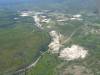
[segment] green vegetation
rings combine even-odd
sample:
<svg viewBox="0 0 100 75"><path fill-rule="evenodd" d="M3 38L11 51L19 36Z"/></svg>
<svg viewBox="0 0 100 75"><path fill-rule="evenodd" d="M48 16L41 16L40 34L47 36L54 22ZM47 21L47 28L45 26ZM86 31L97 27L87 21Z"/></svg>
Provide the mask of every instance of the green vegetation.
<svg viewBox="0 0 100 75"><path fill-rule="evenodd" d="M6 73L7 71L7 73L11 72L14 73L15 71L25 67L35 61L40 55L41 54L40 51L44 51L47 50L48 47L47 46L50 40L48 33L40 30L36 27L34 26L34 22L32 22L32 18L26 17L26 19L19 17L21 19L17 20L14 24L11 24L15 26L13 27L9 27L9 26L8 22L6 26L4 28L0 28L0 75L2 75ZM3 20L2 22L0 21L1 26L4 22L4 21L9 21L9 22L13 22L14 21L10 19L10 20L6 18L8 20L2 19Z"/></svg>
<svg viewBox="0 0 100 75"><path fill-rule="evenodd" d="M47 24L43 24L44 30L42 30L36 27L32 17L20 17L18 13L7 11L9 12L7 12L0 10L1 11L0 14L0 75L5 75L9 74L10 75L16 71L26 67L27 66L33 62L40 56L42 57L41 58L34 68L33 66L32 68L27 70L26 73L27 75L62 75L63 70L73 65L76 65L83 66L91 71L92 71L93 75L100 75L100 53L100 34L98 34L100 31L97 33L93 32L92 34L91 32L93 28L98 30L100 29L98 26L99 26L99 22L100 22L97 17L90 17L86 16L83 21L79 21L75 20L71 21L61 22L60 23L54 20ZM51 54L49 53L45 53L45 54L41 56L42 51L43 52L47 51L48 49L48 45L50 42L50 38L48 32L52 30L54 30L61 33L65 38L65 40L70 37L70 35L74 32L75 32L74 34L68 42L64 44L64 47L75 44L79 45L87 49L89 52L88 56L85 59L81 60L82 59L71 61L64 61L59 59L58 56L58 55ZM60 5L56 4L50 8L58 6ZM90 24L90 26L85 29L86 28L85 25L89 26L87 25ZM50 29L45 26L51 26L51 28ZM97 26L95 26L96 22L97 24ZM93 26L92 26L93 24L95 25ZM13 19L16 18L18 19ZM20 5L19 7L21 7ZM56 7L58 8L60 7ZM54 17L53 19L55 19ZM72 67L71 69L73 69ZM70 75L70 73L68 74ZM60 74L59 73L60 71Z"/></svg>
<svg viewBox="0 0 100 75"><path fill-rule="evenodd" d="M34 68L27 71L27 75L56 75L57 74L56 69L56 68L58 65L59 63L60 65L61 60L60 62L60 58L59 60L58 57L52 54L47 53L43 56L42 57Z"/></svg>
<svg viewBox="0 0 100 75"><path fill-rule="evenodd" d="M100 68L99 64L100 66L100 60L99 62L100 58L100 34L95 33L91 33L92 28L96 28L98 29L100 28L94 25L92 26L91 24L88 28L90 29L88 30L89 29L85 29L85 22L71 21L72 22L62 23L65 24L60 26L59 24L55 25L54 23L54 26L51 28L59 32L61 32L61 35L62 33L65 37L71 35L72 32L76 30L77 30L73 36L72 37L70 41L65 44L65 47L69 45L71 45L76 44L81 46L87 49L89 54L88 55L85 59L81 60L82 59L71 61L60 61L60 59L51 54L45 54L40 60L35 67L31 69L27 72L28 74L29 75L65 75L62 73L66 70L65 69L71 70L70 69L74 71L73 66L77 66L78 64L78 69L80 66L80 68L84 67L87 69L79 69L82 70L84 73L81 74L85 75L83 74L86 73L86 75L100 75ZM98 25L99 27L99 24ZM61 63L63 64L60 64Z"/></svg>
<svg viewBox="0 0 100 75"><path fill-rule="evenodd" d="M94 34L89 34L85 36L81 34L76 34L73 38L72 44L73 43L78 44L86 48L89 52L89 56L83 61L81 61L81 65L82 64L90 69L94 72L94 75L99 75L100 73L99 74L100 68L99 64L100 66L100 60L99 62L100 58L100 37L99 39L100 35ZM80 31L79 33L81 33Z"/></svg>

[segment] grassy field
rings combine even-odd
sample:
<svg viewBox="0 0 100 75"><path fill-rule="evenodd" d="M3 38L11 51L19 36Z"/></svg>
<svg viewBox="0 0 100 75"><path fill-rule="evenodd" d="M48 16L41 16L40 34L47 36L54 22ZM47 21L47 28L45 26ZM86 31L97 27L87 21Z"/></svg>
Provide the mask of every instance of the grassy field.
<svg viewBox="0 0 100 75"><path fill-rule="evenodd" d="M97 26L99 26L100 25L98 20L94 21L94 19L91 20L87 18L87 22L89 21L93 24L88 27L85 27L85 23L87 23L83 21L70 21L62 23L58 23L53 21L48 24L48 27L50 24L51 28L52 29L44 29L44 31L37 28L34 24L34 22L32 18L28 17L21 17L17 15L19 14L11 14L11 12L8 13L10 14L0 12L0 52L0 75L7 75L6 73L13 73L17 70L18 70L27 66L36 60L41 54L41 52L48 50L48 45L50 42L50 38L48 32L52 30L54 30L61 33L67 39L73 32L77 30L77 32L71 37L70 41L64 44L64 47L68 47L70 44L70 46L74 44L79 45L87 49L89 53L87 57L83 60L79 59L80 60L68 61L64 61L59 59L58 56L53 54L47 53L44 54L34 68L32 68L26 71L26 74L29 75L64 75L63 73L65 69L71 69L72 72L73 68L67 68L69 67L73 67L73 65L80 67L84 66L86 69L86 70L91 72L91 73L84 74L86 75L100 75L100 60L100 37L99 31L98 33L93 32L92 34L91 32L92 28L97 29L95 28L99 29L99 27L96 27L95 24L98 23ZM16 17L19 18L16 20L12 19ZM44 28L46 28L46 25L44 25ZM12 74L8 74L10 75ZM71 75L70 73L69 75ZM72 75L74 75L73 73ZM90 22L89 23L90 25Z"/></svg>
<svg viewBox="0 0 100 75"><path fill-rule="evenodd" d="M51 54L47 53L43 56L42 57L39 61L37 65L32 69L31 69L26 72L27 74L28 75L57 75L56 68L58 65L59 63L60 65L61 60L56 57L58 56Z"/></svg>
<svg viewBox="0 0 100 75"><path fill-rule="evenodd" d="M23 68L29 64L30 64L36 60L40 55L41 54L40 51L44 51L47 50L48 47L47 46L50 40L48 33L40 30L36 27L34 25L33 19L29 17L26 17L26 19L19 17L18 16L19 20L14 21L14 23L12 25L12 27L10 27L10 23L8 23L9 22L13 22L13 20L12 18L8 19L6 18L8 16L5 16L5 18L2 19L4 21L0 21L0 26L3 25L7 20L7 24L6 23L5 27L0 27L0 71L0 75L2 75L7 72L13 72L19 69Z"/></svg>
<svg viewBox="0 0 100 75"><path fill-rule="evenodd" d="M82 60L80 59L72 61L63 61L62 59L62 61L57 57L55 55L49 54L48 53L43 56L34 68L30 69L27 73L27 75L66 75L64 74L63 74L66 69L69 72L68 75L77 75L71 72L74 71L76 72L74 73L78 72L74 70L79 69L80 72L81 70L81 75L100 75L100 65L99 67L100 63L100 37L99 39L100 35L100 34L95 33L91 33L92 27L91 29L92 25L89 27L89 31L88 29L85 29L85 24L80 22L74 21L75 22L70 22L66 24L61 26L59 25L58 24L52 27L55 31L56 30L65 36L68 36L79 27L81 26L83 27L79 28L75 34L68 43L65 44L65 47L69 46L70 44L70 46L74 44L79 45L83 47L88 50L88 56L84 59ZM76 69L72 67L75 66L79 66ZM99 27L97 27L95 28L99 29ZM81 69L83 67L86 69ZM95 22L94 25L95 26Z"/></svg>

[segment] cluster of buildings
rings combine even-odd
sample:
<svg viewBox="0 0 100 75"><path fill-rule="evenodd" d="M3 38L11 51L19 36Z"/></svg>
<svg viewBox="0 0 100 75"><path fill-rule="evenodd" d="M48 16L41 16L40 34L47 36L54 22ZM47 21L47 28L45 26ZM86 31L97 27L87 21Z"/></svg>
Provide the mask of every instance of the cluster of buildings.
<svg viewBox="0 0 100 75"><path fill-rule="evenodd" d="M50 17L49 19L48 15L44 14L39 14L37 15L41 23L49 23L50 21Z"/></svg>
<svg viewBox="0 0 100 75"><path fill-rule="evenodd" d="M78 21L83 20L82 17L82 15L80 14L75 14L77 15L72 15L68 16L62 15L57 16L56 19L58 22L63 22L71 20L80 20Z"/></svg>

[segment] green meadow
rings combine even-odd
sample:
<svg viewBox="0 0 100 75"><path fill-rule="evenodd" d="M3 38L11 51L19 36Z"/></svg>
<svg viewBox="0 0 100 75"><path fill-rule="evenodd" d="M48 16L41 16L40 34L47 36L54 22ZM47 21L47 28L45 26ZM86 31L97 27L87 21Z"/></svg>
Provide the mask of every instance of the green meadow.
<svg viewBox="0 0 100 75"><path fill-rule="evenodd" d="M43 51L47 50L48 46L47 46L50 40L48 33L40 30L35 26L32 18L28 17L25 18L27 19L22 18L18 16L19 19L14 21L13 18L8 19L5 17L8 17L9 13L8 15L4 17L6 18L3 17L2 21L0 21L0 27L1 25L0 30L0 75L4 75L2 74L8 75L5 73L13 73L18 70L24 68L33 62L40 56ZM2 25L5 25L3 28ZM12 16L11 14L10 16ZM11 24L13 25L10 25Z"/></svg>

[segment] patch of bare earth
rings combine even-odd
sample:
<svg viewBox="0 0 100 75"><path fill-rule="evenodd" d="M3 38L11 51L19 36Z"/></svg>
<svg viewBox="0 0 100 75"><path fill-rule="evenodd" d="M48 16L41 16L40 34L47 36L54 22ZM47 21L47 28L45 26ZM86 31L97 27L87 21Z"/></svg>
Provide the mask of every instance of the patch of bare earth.
<svg viewBox="0 0 100 75"><path fill-rule="evenodd" d="M59 53L59 51L62 46L61 41L60 40L64 37L59 33L56 32L56 31L52 31L49 33L52 38L52 40L50 44L49 43L49 48L51 53Z"/></svg>
<svg viewBox="0 0 100 75"><path fill-rule="evenodd" d="M78 58L84 59L88 53L88 50L86 50L82 47L77 45L72 45L71 47L63 48L65 49L61 50L60 55L59 57L65 60L69 60L80 59Z"/></svg>
<svg viewBox="0 0 100 75"><path fill-rule="evenodd" d="M59 74L60 75L94 75L94 73L89 69L84 66L76 65L73 65L69 66L61 71Z"/></svg>
<svg viewBox="0 0 100 75"><path fill-rule="evenodd" d="M52 53L59 53L59 58L66 60L72 60L79 59L79 58L83 59L87 56L88 52L89 51L84 48L78 45L73 45L70 47L68 47L64 48L61 42L64 38L65 37L61 34L56 32L57 31L52 31L49 33L52 38L52 40L50 44L49 45L49 51Z"/></svg>

